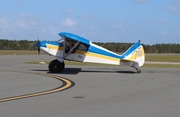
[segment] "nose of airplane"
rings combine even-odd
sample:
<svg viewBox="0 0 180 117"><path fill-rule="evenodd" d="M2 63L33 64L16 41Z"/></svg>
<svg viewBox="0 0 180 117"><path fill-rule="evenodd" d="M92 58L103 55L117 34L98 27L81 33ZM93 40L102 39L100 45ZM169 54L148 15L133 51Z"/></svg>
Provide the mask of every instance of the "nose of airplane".
<svg viewBox="0 0 180 117"><path fill-rule="evenodd" d="M41 46L40 45L40 42L38 42L34 45L37 47Z"/></svg>
<svg viewBox="0 0 180 117"><path fill-rule="evenodd" d="M46 47L46 42L42 41L40 42L39 40L35 45L37 48L38 46L38 54L40 54L40 47Z"/></svg>
<svg viewBox="0 0 180 117"><path fill-rule="evenodd" d="M44 41L40 41L36 43L35 46L38 47L46 47L46 42Z"/></svg>

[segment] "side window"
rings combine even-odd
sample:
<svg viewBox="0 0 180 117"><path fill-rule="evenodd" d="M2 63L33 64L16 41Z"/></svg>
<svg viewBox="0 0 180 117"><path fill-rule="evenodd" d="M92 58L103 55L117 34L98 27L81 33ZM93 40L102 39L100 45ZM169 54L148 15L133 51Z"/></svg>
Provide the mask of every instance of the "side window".
<svg viewBox="0 0 180 117"><path fill-rule="evenodd" d="M81 43L80 43L79 47L76 49L86 51L88 48L88 46Z"/></svg>

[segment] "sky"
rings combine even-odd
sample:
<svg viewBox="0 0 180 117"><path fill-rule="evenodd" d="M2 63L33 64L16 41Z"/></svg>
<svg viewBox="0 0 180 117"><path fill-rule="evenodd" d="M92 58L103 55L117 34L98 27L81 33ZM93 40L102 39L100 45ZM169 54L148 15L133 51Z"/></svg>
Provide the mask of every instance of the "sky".
<svg viewBox="0 0 180 117"><path fill-rule="evenodd" d="M75 1L69 0L0 0L0 39L19 40L35 40L39 37L40 40L44 40L55 41L60 39L58 32L69 32L81 36L94 42L109 42L132 43L137 42L139 39L144 44L171 43L180 43L180 0L73 0Z"/></svg>

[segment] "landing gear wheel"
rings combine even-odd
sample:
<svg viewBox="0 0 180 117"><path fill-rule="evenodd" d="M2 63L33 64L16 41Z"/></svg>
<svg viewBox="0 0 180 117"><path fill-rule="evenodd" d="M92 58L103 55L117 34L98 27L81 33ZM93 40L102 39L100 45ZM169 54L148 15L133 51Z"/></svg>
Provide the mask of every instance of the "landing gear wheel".
<svg viewBox="0 0 180 117"><path fill-rule="evenodd" d="M61 62L56 59L57 60L54 60L50 62L48 68L49 66L49 71L52 73L57 73L61 72L64 68L65 65L64 62Z"/></svg>
<svg viewBox="0 0 180 117"><path fill-rule="evenodd" d="M139 69L137 69L137 73L141 73L141 70Z"/></svg>

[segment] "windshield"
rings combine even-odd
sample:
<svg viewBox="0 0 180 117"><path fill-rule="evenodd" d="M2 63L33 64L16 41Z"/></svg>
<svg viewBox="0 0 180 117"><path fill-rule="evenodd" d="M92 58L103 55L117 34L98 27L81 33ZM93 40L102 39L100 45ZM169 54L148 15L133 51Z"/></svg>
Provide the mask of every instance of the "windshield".
<svg viewBox="0 0 180 117"><path fill-rule="evenodd" d="M55 42L59 43L59 46L63 46L64 41L65 40L61 38L57 41Z"/></svg>
<svg viewBox="0 0 180 117"><path fill-rule="evenodd" d="M64 43L64 38L63 40L62 38L57 41L59 43Z"/></svg>

